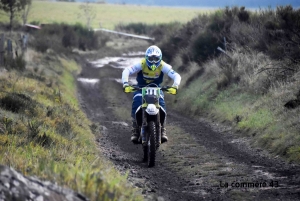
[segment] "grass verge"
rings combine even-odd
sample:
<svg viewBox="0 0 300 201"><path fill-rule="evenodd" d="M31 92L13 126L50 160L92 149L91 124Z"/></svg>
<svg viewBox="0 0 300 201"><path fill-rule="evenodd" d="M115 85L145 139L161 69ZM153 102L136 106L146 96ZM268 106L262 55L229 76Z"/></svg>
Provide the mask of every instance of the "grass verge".
<svg viewBox="0 0 300 201"><path fill-rule="evenodd" d="M86 116L81 110L76 95L76 84L73 76L79 72L80 68L75 61L62 57L58 57L53 54L43 54L35 52L29 49L27 53L28 62L26 70L22 72L12 71L2 71L0 75L0 105L1 109L0 116L0 163L12 167L26 175L35 175L42 179L50 180L59 184L73 189L84 194L92 200L142 200L141 196L126 183L126 175L122 175L116 170L112 168L112 164L103 158L97 147L95 140L95 135L101 135L99 131L90 129L91 123Z"/></svg>
<svg viewBox="0 0 300 201"><path fill-rule="evenodd" d="M297 91L300 82L295 78L293 82L285 83L282 82L274 83L266 90L259 90L264 88L265 82L261 81L265 75L254 73L266 62L270 62L266 56L261 62L259 59L252 60L253 55L244 55L234 54L233 59L239 60L236 67L238 69L232 72L238 74L239 80L235 82L228 83L226 77L229 72L224 69L222 57L203 63L204 73L188 82L186 81L194 76L190 74L188 69L193 69L195 64L189 63L184 71L177 69L180 73L183 79L182 87L180 87L178 96L172 100L173 108L179 111L195 118L202 116L221 122L229 124L234 127L236 131L242 135L246 135L252 139L253 144L269 150L272 154L282 156L288 160L298 162L300 158L299 116L300 108L288 109L284 107L285 103L292 99L296 99L293 91ZM240 73L241 66L253 66L253 71ZM175 62L179 63L177 58ZM254 66L253 62L257 63Z"/></svg>

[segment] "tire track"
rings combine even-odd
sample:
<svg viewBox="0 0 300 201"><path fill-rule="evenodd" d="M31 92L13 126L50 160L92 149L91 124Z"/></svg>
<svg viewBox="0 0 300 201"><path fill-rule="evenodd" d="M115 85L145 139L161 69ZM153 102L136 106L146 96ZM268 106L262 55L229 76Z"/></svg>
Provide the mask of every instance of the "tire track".
<svg viewBox="0 0 300 201"><path fill-rule="evenodd" d="M103 153L114 162L115 166L123 173L129 172L128 180L144 194L146 200L241 200L295 200L299 200L300 190L299 167L271 157L261 150L252 148L247 138L241 138L235 133L227 132L228 128L201 120L192 120L168 109L168 119L167 130L170 141L162 145L157 154L157 162L155 168L147 168L145 163L142 163L142 146L134 145L130 142L130 123L131 95L122 93L120 84L113 79L106 77L106 73L109 72L109 76L120 77L122 70L108 67L96 69L88 65L83 67L84 78L92 78L99 77L100 81L94 84L82 82L78 82L79 97L84 110L92 121L100 124L101 135L97 140ZM251 187L258 183L259 187ZM273 186L270 185L273 180Z"/></svg>

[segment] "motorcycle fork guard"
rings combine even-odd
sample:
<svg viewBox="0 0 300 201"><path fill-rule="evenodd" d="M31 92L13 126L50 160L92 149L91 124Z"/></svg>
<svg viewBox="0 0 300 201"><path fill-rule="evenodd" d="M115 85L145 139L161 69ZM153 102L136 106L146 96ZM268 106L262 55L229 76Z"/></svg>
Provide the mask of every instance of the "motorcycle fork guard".
<svg viewBox="0 0 300 201"><path fill-rule="evenodd" d="M147 121L147 114L144 108L142 110L143 122L142 120L141 132L142 144L143 146L147 146L147 145L149 138L147 128L148 124Z"/></svg>
<svg viewBox="0 0 300 201"><path fill-rule="evenodd" d="M156 121L156 125L157 139L156 138L157 142L157 150L159 146L160 146L161 142L161 129L162 127L160 121L160 112L158 112Z"/></svg>
<svg viewBox="0 0 300 201"><path fill-rule="evenodd" d="M149 138L148 129L148 114L145 110L147 109L145 108L140 108L142 113L141 115L142 117L142 124L140 127L140 132L139 143L142 144L144 145L142 146L148 146L147 141L148 143ZM157 149L158 149L161 143L161 132L162 128L161 123L161 116L160 112L155 116L156 134L156 141ZM163 114L162 118L165 118ZM152 116L151 118L153 118Z"/></svg>

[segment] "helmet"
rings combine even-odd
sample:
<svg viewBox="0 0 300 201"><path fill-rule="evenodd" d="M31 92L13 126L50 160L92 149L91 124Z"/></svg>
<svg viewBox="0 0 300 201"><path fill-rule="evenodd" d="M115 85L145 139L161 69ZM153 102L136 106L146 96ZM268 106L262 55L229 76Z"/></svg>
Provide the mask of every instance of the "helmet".
<svg viewBox="0 0 300 201"><path fill-rule="evenodd" d="M146 50L145 55L146 62L149 69L153 71L160 65L162 58L162 53L161 51L157 46L153 45L151 46Z"/></svg>

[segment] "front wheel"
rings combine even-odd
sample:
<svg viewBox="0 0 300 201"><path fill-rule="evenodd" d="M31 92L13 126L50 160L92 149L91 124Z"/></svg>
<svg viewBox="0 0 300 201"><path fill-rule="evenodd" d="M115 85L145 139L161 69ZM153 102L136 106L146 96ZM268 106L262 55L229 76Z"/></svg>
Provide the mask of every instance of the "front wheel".
<svg viewBox="0 0 300 201"><path fill-rule="evenodd" d="M146 147L148 148L148 158L147 156L148 167L152 167L155 166L156 150L156 127L155 122L151 121L148 124L148 129L149 139Z"/></svg>

